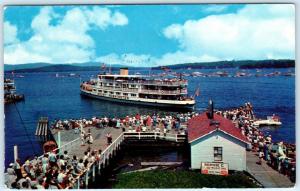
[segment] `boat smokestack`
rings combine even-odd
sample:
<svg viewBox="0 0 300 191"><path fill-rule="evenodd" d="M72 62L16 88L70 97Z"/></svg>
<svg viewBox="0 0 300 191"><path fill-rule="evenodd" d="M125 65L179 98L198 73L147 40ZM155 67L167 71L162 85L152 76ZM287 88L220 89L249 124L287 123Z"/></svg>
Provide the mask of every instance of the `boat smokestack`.
<svg viewBox="0 0 300 191"><path fill-rule="evenodd" d="M120 68L120 75L128 75L128 68Z"/></svg>
<svg viewBox="0 0 300 191"><path fill-rule="evenodd" d="M208 118L210 119L214 119L214 106L212 105L214 105L212 100L209 100L208 109L206 113Z"/></svg>

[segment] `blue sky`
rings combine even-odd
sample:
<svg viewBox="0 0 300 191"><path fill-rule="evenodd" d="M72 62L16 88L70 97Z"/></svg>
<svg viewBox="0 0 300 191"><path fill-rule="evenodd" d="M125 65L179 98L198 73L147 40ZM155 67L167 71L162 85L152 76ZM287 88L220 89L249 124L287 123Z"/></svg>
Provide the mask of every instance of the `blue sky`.
<svg viewBox="0 0 300 191"><path fill-rule="evenodd" d="M221 5L153 5L91 6L14 6L6 7L4 13L4 64L16 64L40 62L59 63L103 62L109 64L124 64L136 66L147 65L164 65L181 63L225 60L262 59L295 59L295 13L293 5L285 4L273 5L269 4L247 5L242 4L230 5Z"/></svg>

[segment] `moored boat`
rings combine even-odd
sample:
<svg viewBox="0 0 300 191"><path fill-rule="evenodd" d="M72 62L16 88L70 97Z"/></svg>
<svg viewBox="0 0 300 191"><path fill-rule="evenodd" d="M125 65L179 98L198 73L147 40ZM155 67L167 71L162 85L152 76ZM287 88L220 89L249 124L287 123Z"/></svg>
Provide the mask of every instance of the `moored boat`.
<svg viewBox="0 0 300 191"><path fill-rule="evenodd" d="M4 103L11 103L24 100L24 95L18 94L16 93L16 89L15 84L13 79L4 79Z"/></svg>
<svg viewBox="0 0 300 191"><path fill-rule="evenodd" d="M280 118L278 116L274 115L272 116L268 116L267 119L263 120L258 120L254 121L253 125L256 126L279 126L283 124L280 122Z"/></svg>

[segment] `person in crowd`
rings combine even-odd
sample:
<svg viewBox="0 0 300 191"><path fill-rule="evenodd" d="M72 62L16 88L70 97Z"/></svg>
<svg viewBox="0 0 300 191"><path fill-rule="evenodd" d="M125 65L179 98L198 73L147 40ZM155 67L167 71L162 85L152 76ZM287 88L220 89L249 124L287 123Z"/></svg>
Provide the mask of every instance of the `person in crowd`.
<svg viewBox="0 0 300 191"><path fill-rule="evenodd" d="M49 154L49 165L52 167L56 165L56 155L54 151L51 151Z"/></svg>
<svg viewBox="0 0 300 191"><path fill-rule="evenodd" d="M23 177L21 170L21 164L20 159L16 159L14 166L14 170L17 177L17 180L22 179L20 178L24 178Z"/></svg>
<svg viewBox="0 0 300 191"><path fill-rule="evenodd" d="M88 144L92 144L93 142L93 138L91 133L89 132L87 135L87 142Z"/></svg>
<svg viewBox="0 0 300 191"><path fill-rule="evenodd" d="M112 142L112 137L111 133L107 133L106 135L107 139L107 145L110 145Z"/></svg>
<svg viewBox="0 0 300 191"><path fill-rule="evenodd" d="M81 173L85 170L84 163L83 159L80 159L79 162L76 167L77 173Z"/></svg>
<svg viewBox="0 0 300 191"><path fill-rule="evenodd" d="M73 167L75 169L78 163L78 160L76 155L73 155L73 157L71 161L71 164Z"/></svg>
<svg viewBox="0 0 300 191"><path fill-rule="evenodd" d="M85 144L85 138L86 136L84 131L82 130L80 134L81 144L81 146L84 146Z"/></svg>
<svg viewBox="0 0 300 191"><path fill-rule="evenodd" d="M16 173L15 175L15 170L13 169L14 165L12 162L10 165L9 163L9 168L7 168L7 178L5 184L6 184L8 188L13 188L12 185L12 183L16 182L17 178Z"/></svg>
<svg viewBox="0 0 300 191"><path fill-rule="evenodd" d="M64 151L63 157L65 161L69 160L70 158L68 154L68 151Z"/></svg>

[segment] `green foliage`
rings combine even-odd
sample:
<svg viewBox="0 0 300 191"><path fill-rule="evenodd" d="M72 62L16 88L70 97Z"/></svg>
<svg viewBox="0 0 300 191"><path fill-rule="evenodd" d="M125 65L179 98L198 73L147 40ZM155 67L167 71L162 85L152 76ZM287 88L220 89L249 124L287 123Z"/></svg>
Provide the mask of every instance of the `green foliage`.
<svg viewBox="0 0 300 191"><path fill-rule="evenodd" d="M191 171L169 171L153 170L155 171L139 172L124 174L119 174L117 178L117 183L112 188L201 188L205 187L212 188L254 188L259 187L251 181L247 176L241 173L232 175L226 177L222 176L210 175L204 175L199 172Z"/></svg>

